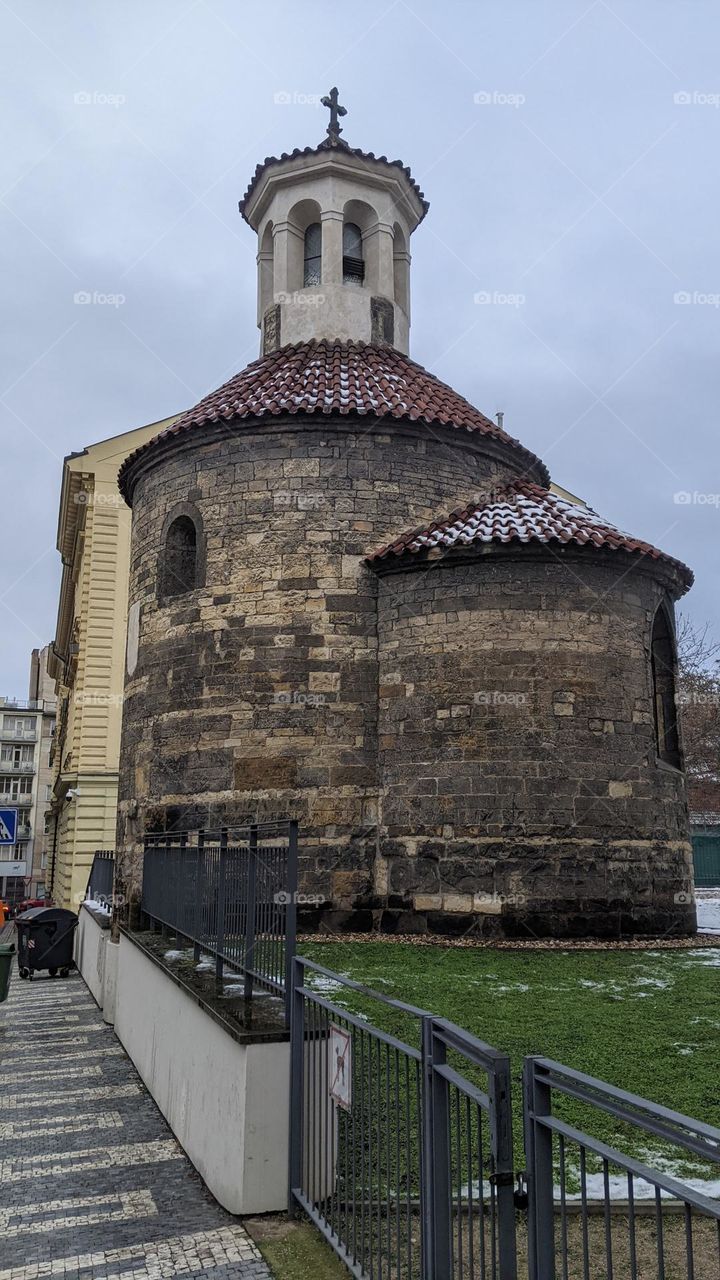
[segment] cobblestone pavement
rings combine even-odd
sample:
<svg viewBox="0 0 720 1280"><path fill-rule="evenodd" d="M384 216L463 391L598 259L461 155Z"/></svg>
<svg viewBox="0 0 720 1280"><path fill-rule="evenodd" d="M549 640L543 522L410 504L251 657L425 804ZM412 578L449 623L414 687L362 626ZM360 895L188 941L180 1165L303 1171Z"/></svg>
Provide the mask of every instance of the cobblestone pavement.
<svg viewBox="0 0 720 1280"><path fill-rule="evenodd" d="M165 1280L176 1276L228 1280L269 1280L270 1272L241 1224L216 1203L181 1149L111 1029L105 1023L78 973L63 981L39 973L32 982L20 980L14 963L9 999L0 1009L0 1280L41 1280L58 1275L67 1280Z"/></svg>

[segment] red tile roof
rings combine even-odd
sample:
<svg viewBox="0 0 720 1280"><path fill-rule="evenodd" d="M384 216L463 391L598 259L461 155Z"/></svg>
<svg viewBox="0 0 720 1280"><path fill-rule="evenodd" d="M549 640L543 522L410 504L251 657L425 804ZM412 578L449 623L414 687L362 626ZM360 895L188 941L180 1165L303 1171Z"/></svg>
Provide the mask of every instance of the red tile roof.
<svg viewBox="0 0 720 1280"><path fill-rule="evenodd" d="M209 424L239 420L249 421L287 414L357 415L446 426L484 435L510 446L522 467L545 480L548 472L538 458L448 386L395 348L360 343L322 340L284 347L254 362L219 389L208 395L159 435L129 455L119 472L120 489L127 498L131 486L130 473L136 460L158 442Z"/></svg>
<svg viewBox="0 0 720 1280"><path fill-rule="evenodd" d="M493 492L483 504L475 502L424 529L410 531L367 558L373 565L390 559L426 553L437 547L444 549L468 547L480 543L571 543L634 553L671 565L678 573L687 590L693 583L693 575L689 568L646 542L631 537L580 502L572 502L549 490L527 481L519 481Z"/></svg>
<svg viewBox="0 0 720 1280"><path fill-rule="evenodd" d="M351 148L342 139L335 142L326 137L318 146L307 146L303 148L295 148L291 153L283 153L278 157L266 157L256 168L245 194L239 202L239 210L244 218L248 201L263 174L268 167L303 156L320 155L327 151L340 150L362 159L400 169L407 179L422 205L423 211L420 221L424 218L429 208L429 204L417 183L413 178L410 169L399 160L389 160L385 155L377 156L372 152L366 152L359 148Z"/></svg>

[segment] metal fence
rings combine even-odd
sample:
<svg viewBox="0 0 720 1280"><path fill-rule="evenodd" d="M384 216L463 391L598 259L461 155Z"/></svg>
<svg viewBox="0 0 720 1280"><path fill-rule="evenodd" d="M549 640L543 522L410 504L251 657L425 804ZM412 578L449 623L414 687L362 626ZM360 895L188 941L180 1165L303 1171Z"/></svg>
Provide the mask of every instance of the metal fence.
<svg viewBox="0 0 720 1280"><path fill-rule="evenodd" d="M110 906L112 905L114 884L114 863L115 855L113 850L97 850L94 855L86 890L86 898Z"/></svg>
<svg viewBox="0 0 720 1280"><path fill-rule="evenodd" d="M720 1130L638 1097L548 1059L527 1058L524 1067L524 1117L529 1199L528 1222L530 1280L587 1280L618 1275L634 1280L647 1276L704 1280L720 1276L720 1202L682 1180L682 1174L666 1172L686 1163L709 1182L720 1174ZM651 1148L641 1160L621 1150L623 1136L634 1136L636 1150L638 1132L649 1136ZM603 1113L613 1118L613 1146L591 1134ZM558 1104L570 1100L570 1114L557 1114ZM613 1213L619 1206L622 1216Z"/></svg>
<svg viewBox="0 0 720 1280"><path fill-rule="evenodd" d="M542 1057L525 1059L522 1111L525 1168L514 1166L509 1057L428 1011L384 996L300 956L293 967L291 1042L290 1212L305 1211L358 1280L599 1280L715 1280L720 1274L720 1203L712 1189L720 1176L720 1131Z"/></svg>
<svg viewBox="0 0 720 1280"><path fill-rule="evenodd" d="M694 866L694 882L696 888L709 888L720 887L720 832L717 828L713 830L706 830L693 828L692 835Z"/></svg>
<svg viewBox="0 0 720 1280"><path fill-rule="evenodd" d="M446 1277L515 1280L515 1222L508 1058L448 1022L433 1018L427 1011L385 997L301 957L295 957L292 997L291 1063L290 1210L304 1209L358 1280L410 1280ZM405 1032L396 1034L370 1023L364 1011L354 1013L330 1000L327 988L371 997Z"/></svg>
<svg viewBox="0 0 720 1280"><path fill-rule="evenodd" d="M243 975L245 998L251 999L255 985L282 997L289 991L291 963L295 953L298 858L298 834L296 821L270 824L255 824L235 830L186 833L151 833L146 838L143 867L142 910L149 922L170 931L192 943L198 960L203 952L215 958L216 977L222 978L225 966Z"/></svg>

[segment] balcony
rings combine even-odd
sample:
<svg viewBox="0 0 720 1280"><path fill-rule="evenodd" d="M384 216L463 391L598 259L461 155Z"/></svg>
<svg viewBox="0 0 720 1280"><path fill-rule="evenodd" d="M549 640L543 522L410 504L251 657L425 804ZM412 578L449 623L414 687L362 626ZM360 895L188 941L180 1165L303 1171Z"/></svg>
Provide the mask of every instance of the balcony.
<svg viewBox="0 0 720 1280"><path fill-rule="evenodd" d="M32 803L32 793L27 793L17 794L12 792L0 790L0 804L15 807L28 808Z"/></svg>
<svg viewBox="0 0 720 1280"><path fill-rule="evenodd" d="M19 762L8 760L0 759L0 774L30 774L34 772L35 768L34 761L23 761Z"/></svg>
<svg viewBox="0 0 720 1280"><path fill-rule="evenodd" d="M32 742L36 741L37 733L36 726L34 725L28 728L17 729L7 728L0 729L0 740L5 741L13 741Z"/></svg>

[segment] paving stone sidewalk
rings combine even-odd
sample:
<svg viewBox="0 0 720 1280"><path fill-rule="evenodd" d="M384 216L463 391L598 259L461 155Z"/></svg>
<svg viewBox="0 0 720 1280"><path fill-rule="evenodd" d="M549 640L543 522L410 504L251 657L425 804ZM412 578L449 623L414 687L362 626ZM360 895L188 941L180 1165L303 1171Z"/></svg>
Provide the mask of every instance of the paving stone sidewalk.
<svg viewBox="0 0 720 1280"><path fill-rule="evenodd" d="M0 1009L0 1280L40 1280L57 1275L66 1280L169 1280L176 1276L214 1280L270 1280L269 1270L241 1224L217 1204L182 1151L113 1032L105 1023L78 973L63 981L39 973L32 982L20 980L14 963L9 999Z"/></svg>

